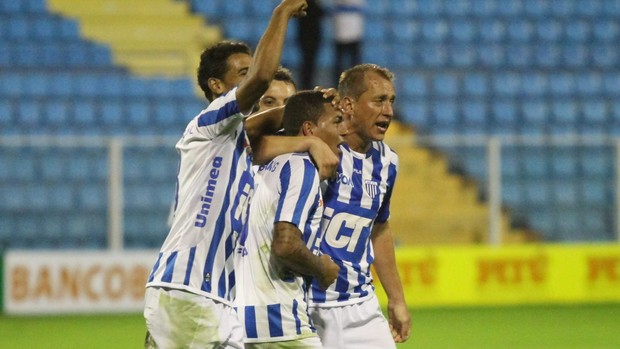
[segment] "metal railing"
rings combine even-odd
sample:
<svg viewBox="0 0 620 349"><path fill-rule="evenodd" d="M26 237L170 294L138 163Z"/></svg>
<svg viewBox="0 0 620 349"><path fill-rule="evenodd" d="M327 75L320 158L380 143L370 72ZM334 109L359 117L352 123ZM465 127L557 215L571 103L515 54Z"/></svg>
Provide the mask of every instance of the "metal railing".
<svg viewBox="0 0 620 349"><path fill-rule="evenodd" d="M566 227L563 211L572 212L587 221L595 228L572 226L573 234L567 237L556 231L546 231L548 240L592 240L620 241L619 215L620 185L620 160L620 139L594 136L538 137L497 137L452 135L446 136L389 139L402 146L419 146L437 149L446 156L452 167L462 167L459 172L478 180L489 207L489 243L496 246L501 243L501 210L508 205L529 221L528 213L533 211L542 214L548 210L550 215L555 215L550 225L531 223L534 228L544 232L546 226ZM70 191L74 185L86 186L92 178L105 177L93 185L104 187L106 195L100 198L87 198L88 194L70 194L66 200L75 200L76 195L87 201L99 200L105 209L89 213L105 216L105 243L109 249L118 250L125 248L127 225L125 219L132 212L126 201L129 187L136 183L149 185L150 176L158 175L158 181L173 190L176 170L175 165L143 168L133 162L145 155L152 159L165 158L168 164L176 163L175 136L110 137L38 136L5 136L0 138L0 189L6 196L0 212L0 219L11 220L15 225L0 225L0 235L13 233L1 230L27 226L20 221L30 219L38 213L45 214L47 206L54 206L54 201L48 201L44 198L33 208L28 197L14 198L23 194L18 190L35 184L42 188L61 184ZM515 181L519 183L519 187L536 195L536 190L527 189L528 183L544 187L553 186L555 190L548 200L536 203L534 199L515 200L508 195L508 186ZM167 212L170 203L165 196L160 201L146 202L143 206L153 205L157 212L152 212L148 208L141 212L143 219L151 221L151 213L161 221L162 212ZM551 169L549 163L554 161L555 152L560 152L569 164L561 178ZM531 177L523 168L534 165L543 166L550 172L537 179ZM85 207L79 200L74 204L61 205L69 208L56 214L80 214ZM44 162L56 157L61 153L66 161L58 160L51 171ZM130 165L140 178L132 181L127 179ZM71 175L62 171L82 171L81 179L73 180ZM55 171L57 178L51 182L46 180L46 173ZM563 191L556 183L566 183L575 190ZM134 149L139 153L128 160L127 152ZM81 165L76 162L96 160L97 164ZM596 154L604 155L601 161L591 159ZM594 197L598 200L589 207L588 201ZM581 218L568 217L578 225ZM159 234L165 236L166 227L162 226ZM545 155L536 157L537 165L528 156ZM479 162L476 166L467 162L473 159ZM51 194L48 199L60 200ZM596 213L589 215L579 210ZM409 175L401 172L398 177ZM522 196L518 188L515 193ZM592 188L598 190L590 194Z"/></svg>

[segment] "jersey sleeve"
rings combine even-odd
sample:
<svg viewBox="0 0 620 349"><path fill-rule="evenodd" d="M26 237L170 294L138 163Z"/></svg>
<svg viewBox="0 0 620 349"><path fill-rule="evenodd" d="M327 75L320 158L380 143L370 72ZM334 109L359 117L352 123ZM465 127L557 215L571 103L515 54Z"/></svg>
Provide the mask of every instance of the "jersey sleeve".
<svg viewBox="0 0 620 349"><path fill-rule="evenodd" d="M391 198L396 180L398 169L398 157L395 152L391 152L388 170L387 191L381 206L379 209L376 219L377 222L383 223L389 220L390 214L390 208Z"/></svg>
<svg viewBox="0 0 620 349"><path fill-rule="evenodd" d="M236 97L236 93L237 87L212 101L207 108L200 113L188 127L193 129L186 130L186 134L191 133L196 137L201 137L205 139L212 139L224 133L227 133L231 130L235 129L238 124L242 122L245 117L240 111Z"/></svg>
<svg viewBox="0 0 620 349"><path fill-rule="evenodd" d="M281 188L274 223L279 222L288 222L294 225L303 231L312 207L316 205L318 196L320 190L318 172L313 164L308 158L298 157L291 157L283 166L279 177Z"/></svg>

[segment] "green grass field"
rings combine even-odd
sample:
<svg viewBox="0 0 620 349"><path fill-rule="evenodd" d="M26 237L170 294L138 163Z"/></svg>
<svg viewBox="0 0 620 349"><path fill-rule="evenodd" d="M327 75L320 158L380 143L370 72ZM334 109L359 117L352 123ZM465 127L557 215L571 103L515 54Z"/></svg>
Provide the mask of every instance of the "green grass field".
<svg viewBox="0 0 620 349"><path fill-rule="evenodd" d="M408 343L399 345L399 349L433 349L437 348L480 349L496 348L505 349L620 349L620 304L604 304L600 305L492 307L483 308L412 309L413 334ZM78 348L82 349L141 348L145 330L141 314L125 315L26 317L16 317L0 316L0 349L27 349L48 348L61 349Z"/></svg>

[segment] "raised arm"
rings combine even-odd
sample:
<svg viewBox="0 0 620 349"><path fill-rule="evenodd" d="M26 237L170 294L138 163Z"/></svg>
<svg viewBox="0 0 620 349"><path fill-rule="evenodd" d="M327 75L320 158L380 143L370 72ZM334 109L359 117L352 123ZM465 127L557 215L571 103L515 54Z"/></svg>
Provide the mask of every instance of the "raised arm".
<svg viewBox="0 0 620 349"><path fill-rule="evenodd" d="M298 274L313 276L317 279L321 288L325 289L335 281L338 275L339 269L338 265L334 263L328 255L316 256L308 249L301 238L301 231L293 224L286 222L278 222L274 224L274 235L272 243L272 254L282 266Z"/></svg>
<svg viewBox="0 0 620 349"><path fill-rule="evenodd" d="M274 10L266 29L259 42L254 53L250 67L246 76L237 89L237 100L241 111L245 112L249 111L267 89L280 63L282 51L288 26L289 19L296 16L304 16L307 5L306 0L283 0Z"/></svg>
<svg viewBox="0 0 620 349"><path fill-rule="evenodd" d="M388 222L381 223L375 222L371 236L375 256L374 265L376 272L388 298L388 319L390 327L394 340L398 343L408 340L411 324L411 319L405 299L401 281L396 264L393 239L391 230Z"/></svg>

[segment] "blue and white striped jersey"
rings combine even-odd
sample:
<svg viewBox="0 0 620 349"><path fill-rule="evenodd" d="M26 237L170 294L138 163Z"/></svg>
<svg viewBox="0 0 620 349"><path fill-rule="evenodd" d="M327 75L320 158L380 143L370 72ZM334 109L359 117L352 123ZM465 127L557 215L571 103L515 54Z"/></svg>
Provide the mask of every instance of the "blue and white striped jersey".
<svg viewBox="0 0 620 349"><path fill-rule="evenodd" d="M146 286L158 286L184 290L209 297L229 305L234 297L234 248L238 235L242 230L246 206L253 187L253 180L248 142L243 126L244 115L239 111L235 88L214 101L190 122L176 147L180 155L174 215L169 233L161 248L158 258Z"/></svg>
<svg viewBox="0 0 620 349"><path fill-rule="evenodd" d="M317 283L313 282L309 295L311 305L321 307L339 306L363 301L374 292L370 267L374 259L374 254L370 236L374 222L386 222L390 214L390 200L398 169L398 155L383 142L373 142L370 150L365 154L353 151L345 144L341 145L342 155L337 171L337 178L329 181L324 193L325 208L322 223L323 237L320 247L321 252L329 255L341 268L337 280L325 291L320 289Z"/></svg>
<svg viewBox="0 0 620 349"><path fill-rule="evenodd" d="M268 164L260 167L255 177L255 189L249 211L247 230L240 237L236 255L237 296L235 303L240 320L245 330L245 341L249 343L282 341L299 339L316 335L308 313L307 290L309 286L302 276L285 269L271 258L271 249L275 222L287 222L293 224L301 231L301 237L310 251L318 253L318 241L320 237L320 227L323 210L318 172L306 152L280 155Z"/></svg>

